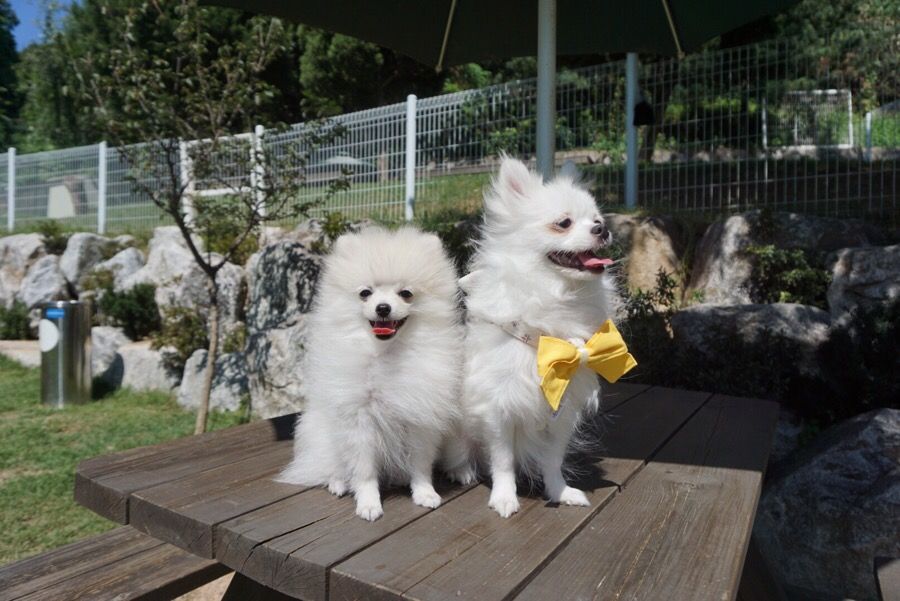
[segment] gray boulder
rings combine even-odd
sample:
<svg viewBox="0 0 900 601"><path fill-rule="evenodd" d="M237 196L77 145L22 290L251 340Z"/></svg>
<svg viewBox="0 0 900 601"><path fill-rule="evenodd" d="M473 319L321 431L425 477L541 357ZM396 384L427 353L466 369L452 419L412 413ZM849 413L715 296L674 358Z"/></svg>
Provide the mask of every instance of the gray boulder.
<svg viewBox="0 0 900 601"><path fill-rule="evenodd" d="M147 283L160 286L174 279L186 275L194 265L194 260L178 228L174 226L157 227L149 243L146 264L140 269L123 279L120 290L127 290L139 283Z"/></svg>
<svg viewBox="0 0 900 601"><path fill-rule="evenodd" d="M46 249L42 237L36 234L19 234L0 238L0 304L8 308L13 304L28 270L34 262L46 255Z"/></svg>
<svg viewBox="0 0 900 601"><path fill-rule="evenodd" d="M210 410L236 411L240 408L242 401L249 398L249 386L246 359L242 353L229 353L217 357L210 399ZM193 411L198 408L203 388L204 374L207 363L207 350L196 350L186 363L180 387L177 396L178 405Z"/></svg>
<svg viewBox="0 0 900 601"><path fill-rule="evenodd" d="M66 279L77 292L81 280L93 267L107 259L117 250L118 246L115 241L100 235L80 232L74 234L69 238L66 249L60 258L60 268Z"/></svg>
<svg viewBox="0 0 900 601"><path fill-rule="evenodd" d="M161 311L173 307L179 307L196 310L205 317L208 313L209 299L206 275L195 262L178 228L173 226L155 228L150 244L145 265L130 275L123 278L117 289L127 290L139 283L148 283L156 286L155 299ZM241 317L245 276L242 267L227 263L218 273L219 299L221 332L230 331ZM211 260L216 261L220 258L213 253Z"/></svg>
<svg viewBox="0 0 900 601"><path fill-rule="evenodd" d="M249 337L246 355L247 368L249 372L249 385L252 415L257 418L268 418L300 411L304 406L303 389L303 370L302 361L306 339L306 325L305 320L302 315L292 326L284 328L275 328L253 334Z"/></svg>
<svg viewBox="0 0 900 601"><path fill-rule="evenodd" d="M172 391L179 383L179 378L165 367L162 360L162 351L151 349L149 341L127 343L119 347L118 353L122 361L122 379L120 383L121 387L130 388L134 390L153 390Z"/></svg>
<svg viewBox="0 0 900 601"><path fill-rule="evenodd" d="M107 272L112 275L114 289L122 289L125 283L131 276L139 271L145 264L145 258L143 253L138 248L130 247L119 252L109 259L94 266L91 271L92 275L101 272Z"/></svg>
<svg viewBox="0 0 900 601"><path fill-rule="evenodd" d="M614 241L624 248L626 255L624 270L629 290L652 290L656 287L657 274L661 270L680 282L675 294L680 296L681 253L678 247L678 227L672 218L658 217L641 217L633 215L607 214L605 217Z"/></svg>
<svg viewBox="0 0 900 601"><path fill-rule="evenodd" d="M68 286L60 267L60 257L53 255L46 255L33 263L29 268L22 282L16 297L30 309L34 308L40 303L53 300L65 300L69 298Z"/></svg>
<svg viewBox="0 0 900 601"><path fill-rule="evenodd" d="M121 347L131 342L123 332L122 328L107 326L99 326L91 328L91 361L93 378L100 380L111 389L120 387L124 376L124 366L122 358L118 352Z"/></svg>
<svg viewBox="0 0 900 601"><path fill-rule="evenodd" d="M872 569L874 557L900 557L900 409L881 409L861 415L827 430L771 474L759 506L754 531L761 550L778 577L789 587L806 597L820 599L876 599L877 595Z"/></svg>
<svg viewBox="0 0 900 601"><path fill-rule="evenodd" d="M247 316L247 326L251 335L271 329L288 327L298 322L303 314L310 310L323 258L307 250L305 246L297 242L283 241L265 247L251 259L248 272L249 296L249 306Z"/></svg>
<svg viewBox="0 0 900 601"><path fill-rule="evenodd" d="M196 310L203 318L208 318L208 310L210 299L206 275L196 264L192 264L185 273L158 284L155 293L155 299L161 312L172 307L178 307ZM228 263L217 272L220 332L231 330L242 317L243 309L242 302L245 278L244 270L239 266Z"/></svg>
<svg viewBox="0 0 900 601"><path fill-rule="evenodd" d="M746 251L751 246L772 243L781 248L806 250L815 253L827 253L841 248L855 246L866 246L879 243L883 236L878 229L859 220L826 218L790 213L778 213L774 215L774 228L768 232L763 232L759 211L752 211L718 220L707 229L696 250L690 286L690 290L702 292L705 301L720 304L741 304L750 302L749 285L752 273L752 265Z"/></svg>
<svg viewBox="0 0 900 601"><path fill-rule="evenodd" d="M868 307L900 298L900 245L880 247L844 248L830 257L831 269L833 276L827 295L830 310L833 316L837 317L858 307Z"/></svg>
<svg viewBox="0 0 900 601"><path fill-rule="evenodd" d="M790 303L722 305L696 305L677 312L671 319L673 338L678 352L710 357L723 352L723 343L734 339L750 345L764 342L766 334L777 334L799 350L798 367L802 373L815 377L820 376L816 353L829 338L830 314L814 307Z"/></svg>

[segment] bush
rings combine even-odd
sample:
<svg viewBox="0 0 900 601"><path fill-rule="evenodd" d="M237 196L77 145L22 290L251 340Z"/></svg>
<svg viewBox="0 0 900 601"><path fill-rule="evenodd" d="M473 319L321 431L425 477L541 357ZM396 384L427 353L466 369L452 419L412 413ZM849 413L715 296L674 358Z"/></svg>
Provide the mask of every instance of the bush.
<svg viewBox="0 0 900 601"><path fill-rule="evenodd" d="M163 362L166 368L175 373L182 373L186 362L197 349L208 349L209 342L206 319L195 310L183 307L170 307L164 310L161 329L153 339L152 348L162 351Z"/></svg>
<svg viewBox="0 0 900 601"><path fill-rule="evenodd" d="M109 324L122 327L126 335L133 340L139 340L147 337L160 330L161 325L159 312L155 299L155 287L151 284L138 284L129 290L117 293L111 286L105 289L98 303L98 310L102 313Z"/></svg>
<svg viewBox="0 0 900 601"><path fill-rule="evenodd" d="M336 240L342 235L353 230L353 225L340 211L330 211L325 213L324 219L321 220L322 232L318 239L314 240L310 246L310 250L316 253L323 254L330 252L331 247Z"/></svg>
<svg viewBox="0 0 900 601"><path fill-rule="evenodd" d="M771 244L758 246L753 246L747 249L753 265L750 294L753 301L759 303L789 302L815 306L827 310L827 289L831 281L831 276L826 270L811 266L806 251L798 249L791 250L778 248Z"/></svg>
<svg viewBox="0 0 900 601"><path fill-rule="evenodd" d="M0 305L0 339L7 340L14 340L29 339L33 338L31 331L29 313L28 307L20 301L15 301L13 305L9 308Z"/></svg>
<svg viewBox="0 0 900 601"><path fill-rule="evenodd" d="M52 220L46 220L38 223L36 229L37 233L42 235L45 246L48 253L54 255L61 255L65 251L71 234L64 231L59 222Z"/></svg>
<svg viewBox="0 0 900 601"><path fill-rule="evenodd" d="M841 420L859 413L882 407L900 408L900 303L900 298L888 304L882 304L869 308L860 308L839 321L833 326L829 340L821 349L819 358L827 377L820 390L808 395L810 405L818 401L813 394L824 394L827 401L822 408L825 422Z"/></svg>

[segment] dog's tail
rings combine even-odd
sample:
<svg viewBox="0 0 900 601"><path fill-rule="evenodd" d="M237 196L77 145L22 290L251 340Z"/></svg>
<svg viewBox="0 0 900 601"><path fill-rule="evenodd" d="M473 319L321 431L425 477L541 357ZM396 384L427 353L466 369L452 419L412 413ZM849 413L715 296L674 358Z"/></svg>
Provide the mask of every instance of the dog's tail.
<svg viewBox="0 0 900 601"><path fill-rule="evenodd" d="M327 430L316 426L314 417L310 412L298 417L298 421L295 430L295 440L293 461L274 479L279 482L309 486L327 485L335 473L336 467L334 463L333 452Z"/></svg>

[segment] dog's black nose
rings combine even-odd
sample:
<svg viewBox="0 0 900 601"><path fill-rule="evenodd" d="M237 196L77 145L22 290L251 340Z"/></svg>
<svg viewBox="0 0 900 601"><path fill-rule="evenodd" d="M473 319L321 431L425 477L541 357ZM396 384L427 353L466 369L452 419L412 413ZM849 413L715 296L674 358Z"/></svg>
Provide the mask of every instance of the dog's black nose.
<svg viewBox="0 0 900 601"><path fill-rule="evenodd" d="M378 316L383 317L387 317L391 312L391 306L386 303L381 303L376 306L376 312Z"/></svg>
<svg viewBox="0 0 900 601"><path fill-rule="evenodd" d="M596 224L591 228L591 233L597 236L602 240L609 240L610 233L606 226L602 224Z"/></svg>

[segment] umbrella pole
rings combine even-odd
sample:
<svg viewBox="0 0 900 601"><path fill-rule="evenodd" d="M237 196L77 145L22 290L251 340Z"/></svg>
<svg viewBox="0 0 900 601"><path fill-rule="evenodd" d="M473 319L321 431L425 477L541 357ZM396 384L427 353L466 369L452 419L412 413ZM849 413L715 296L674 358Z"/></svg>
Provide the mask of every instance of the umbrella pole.
<svg viewBox="0 0 900 601"><path fill-rule="evenodd" d="M538 0L538 41L537 64L537 107L536 142L537 168L545 180L553 176L554 168L555 142L556 58L556 0Z"/></svg>
<svg viewBox="0 0 900 601"><path fill-rule="evenodd" d="M638 77L637 71L638 67L637 54L629 51L626 58L626 110L625 114L626 140L625 198L626 207L632 209L636 207L637 193L637 132L634 123L634 110L637 99Z"/></svg>

